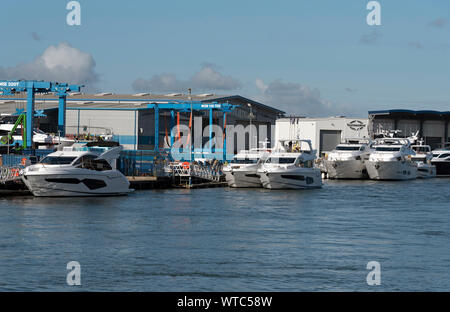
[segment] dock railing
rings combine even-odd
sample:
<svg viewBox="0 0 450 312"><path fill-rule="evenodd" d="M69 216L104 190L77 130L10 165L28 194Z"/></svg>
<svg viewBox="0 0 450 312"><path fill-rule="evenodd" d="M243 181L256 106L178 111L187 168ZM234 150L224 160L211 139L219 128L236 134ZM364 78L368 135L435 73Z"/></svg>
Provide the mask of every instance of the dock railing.
<svg viewBox="0 0 450 312"><path fill-rule="evenodd" d="M24 167L22 166L17 166L9 167L4 166L0 167L0 182L3 183L21 179L23 172Z"/></svg>
<svg viewBox="0 0 450 312"><path fill-rule="evenodd" d="M220 182L222 175L221 168L218 166L210 166L206 164L196 163L190 164L185 162L181 163L176 161L175 163L171 163L166 167L166 171L170 172L173 177L193 177L211 181L216 182Z"/></svg>

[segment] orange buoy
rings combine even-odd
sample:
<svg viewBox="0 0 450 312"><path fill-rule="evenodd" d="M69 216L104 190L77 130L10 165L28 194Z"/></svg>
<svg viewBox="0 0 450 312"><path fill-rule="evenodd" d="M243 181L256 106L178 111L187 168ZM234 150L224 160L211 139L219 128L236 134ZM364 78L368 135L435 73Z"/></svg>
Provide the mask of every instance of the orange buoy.
<svg viewBox="0 0 450 312"><path fill-rule="evenodd" d="M21 159L21 165L25 166L26 165L27 157L26 159L25 157Z"/></svg>
<svg viewBox="0 0 450 312"><path fill-rule="evenodd" d="M190 164L188 163L190 162L184 162L182 163L183 169L189 169Z"/></svg>

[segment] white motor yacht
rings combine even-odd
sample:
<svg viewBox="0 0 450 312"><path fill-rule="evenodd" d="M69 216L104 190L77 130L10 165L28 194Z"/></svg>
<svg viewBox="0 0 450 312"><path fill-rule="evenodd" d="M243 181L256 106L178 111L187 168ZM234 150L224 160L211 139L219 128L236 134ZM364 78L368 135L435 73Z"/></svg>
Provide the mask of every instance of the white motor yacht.
<svg viewBox="0 0 450 312"><path fill-rule="evenodd" d="M37 148L45 148L47 149L55 147L61 149L64 147L73 145L76 141L74 140L63 137L50 135L46 133L39 129L34 128L33 132L33 142ZM12 136L11 144L21 143L23 139L22 132L22 126L19 124ZM14 124L9 123L0 124L0 137L5 137L13 130Z"/></svg>
<svg viewBox="0 0 450 312"><path fill-rule="evenodd" d="M33 134L33 142L39 145L45 145L52 144L53 141L51 136L38 129L34 129ZM12 133L12 140L11 144L18 143L22 142L23 138L22 137L22 130L21 125L18 125L14 133ZM12 130L14 128L14 124L11 124L7 123L5 124L0 124L0 137L4 137L8 135Z"/></svg>
<svg viewBox="0 0 450 312"><path fill-rule="evenodd" d="M311 140L300 140L280 140L279 145L270 155L264 163L260 167L257 172L260 176L261 182L264 188L273 189L299 189L318 188L322 186L322 179L320 169L314 167L314 163L316 158L316 150L312 150Z"/></svg>
<svg viewBox="0 0 450 312"><path fill-rule="evenodd" d="M430 163L433 156L431 151L431 147L428 145L423 145L423 141L419 141L419 145L411 145L412 149L415 151L416 155L412 156L411 159L412 161L417 163L418 169L418 178L431 178L436 177L436 166Z"/></svg>
<svg viewBox="0 0 450 312"><path fill-rule="evenodd" d="M450 176L450 142L448 142L444 144L442 148L438 149L432 151L433 157L431 161L432 165L436 165L436 174L441 177Z"/></svg>
<svg viewBox="0 0 450 312"><path fill-rule="evenodd" d="M405 138L381 138L376 140L372 146L374 150L371 154L368 161L365 162L370 179L379 180L409 180L417 178L417 163L411 159L416 153L412 150L410 141Z"/></svg>
<svg viewBox="0 0 450 312"><path fill-rule="evenodd" d="M226 181L230 187L239 188L262 187L260 177L257 171L261 163L265 161L270 154L270 150L263 148L259 149L255 148L250 150L244 150L235 155L230 163L223 167L222 171L225 173Z"/></svg>
<svg viewBox="0 0 450 312"><path fill-rule="evenodd" d="M123 174L115 169L115 161L118 157L122 148L120 145L100 154L86 150L77 151L67 147L62 151L51 153L37 164L25 168L22 178L23 181L34 196L94 196L123 195L130 192L129 186L129 182Z"/></svg>
<svg viewBox="0 0 450 312"><path fill-rule="evenodd" d="M324 162L327 174L330 179L367 179L368 175L365 163L369 158L370 154L372 151L370 146L371 142L370 139L348 139L336 146L336 148L331 152L326 154L325 157Z"/></svg>

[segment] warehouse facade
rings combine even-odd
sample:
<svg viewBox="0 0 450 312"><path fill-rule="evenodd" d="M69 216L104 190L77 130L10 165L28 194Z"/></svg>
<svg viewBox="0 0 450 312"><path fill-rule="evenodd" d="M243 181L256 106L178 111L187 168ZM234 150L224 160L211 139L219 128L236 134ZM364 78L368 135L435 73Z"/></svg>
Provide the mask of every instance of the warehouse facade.
<svg viewBox="0 0 450 312"><path fill-rule="evenodd" d="M255 125L257 129L262 128L268 129L262 133L256 132L256 140L263 140L267 138L272 141L274 136L273 129L276 119L284 114L284 112L239 95L223 96L212 94L202 94L189 96L185 94L175 93L160 95L146 93L130 94L120 94L104 93L95 94L73 93L67 97L66 116L66 135L78 137L89 135L110 135L127 149L151 150L155 149L155 142L158 142L158 148L167 148L170 144L169 139L174 113L169 110L159 110L158 114L159 122L158 140L155 140L155 109L150 107L172 103L176 108L177 103L204 103L206 108L201 110L195 110L193 118L200 120L203 129L211 123L219 126L230 125ZM58 107L58 98L51 94L36 95L35 110L43 112L45 117L37 118L35 126L45 132L52 133L57 133ZM13 114L26 108L26 94L16 94L12 96L0 96L0 114ZM175 111L176 124L188 126L190 118L190 109ZM226 103L234 108L225 115L221 111L210 107L214 107L213 103ZM248 147L250 134L246 133L246 147ZM203 143L207 142L209 138L205 137Z"/></svg>
<svg viewBox="0 0 450 312"><path fill-rule="evenodd" d="M276 122L276 141L283 139L302 139L311 140L313 149L317 150L317 154L320 158L325 152L330 152L342 141L347 138L368 138L368 119L362 118L334 117L317 118L295 117L280 118Z"/></svg>

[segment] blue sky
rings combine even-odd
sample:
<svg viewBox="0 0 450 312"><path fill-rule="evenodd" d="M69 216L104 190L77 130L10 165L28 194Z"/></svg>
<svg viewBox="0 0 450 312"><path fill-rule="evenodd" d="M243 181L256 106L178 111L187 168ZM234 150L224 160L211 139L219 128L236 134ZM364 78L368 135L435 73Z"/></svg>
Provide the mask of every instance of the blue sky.
<svg viewBox="0 0 450 312"><path fill-rule="evenodd" d="M27 1L3 0L0 15L0 24L3 34L0 46L0 79L24 78L32 78L46 68L39 67L39 57L50 47L65 43L89 56L95 63L87 61L83 68L69 67L67 76L60 72L43 73L42 77L85 80L90 89L120 93L128 93L147 90L157 93L161 91L186 92L178 89L192 85L194 93L241 94L298 115L334 115L339 114L363 116L370 110L397 108L450 110L450 1L442 0L381 1L382 26L368 26L366 22L368 0L264 1L204 0L182 1L115 1L81 0L82 26L67 26L66 21L66 0ZM164 85L167 77L172 78L169 83ZM217 85L205 81L211 78ZM140 78L140 84L132 84Z"/></svg>

